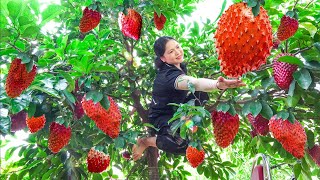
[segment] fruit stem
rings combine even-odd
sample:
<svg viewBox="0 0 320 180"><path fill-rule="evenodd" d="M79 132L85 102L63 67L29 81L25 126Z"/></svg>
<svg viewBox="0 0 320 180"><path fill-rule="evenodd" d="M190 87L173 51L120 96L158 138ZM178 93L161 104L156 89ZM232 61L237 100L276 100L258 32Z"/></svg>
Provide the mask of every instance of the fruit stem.
<svg viewBox="0 0 320 180"><path fill-rule="evenodd" d="M285 53L288 53L288 40L286 40L285 45Z"/></svg>
<svg viewBox="0 0 320 180"><path fill-rule="evenodd" d="M315 0L311 0L304 8L305 9Z"/></svg>
<svg viewBox="0 0 320 180"><path fill-rule="evenodd" d="M296 9L295 8L299 0L296 0L294 5L292 9Z"/></svg>

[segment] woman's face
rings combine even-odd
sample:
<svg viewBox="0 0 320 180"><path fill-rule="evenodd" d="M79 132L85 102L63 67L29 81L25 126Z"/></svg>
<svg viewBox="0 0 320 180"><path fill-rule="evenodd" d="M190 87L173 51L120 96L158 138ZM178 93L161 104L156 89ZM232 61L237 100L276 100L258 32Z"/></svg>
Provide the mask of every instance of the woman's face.
<svg viewBox="0 0 320 180"><path fill-rule="evenodd" d="M184 56L183 50L178 43L174 40L169 40L166 44L164 55L160 58L162 61L168 63L168 64L177 65L183 62L183 54Z"/></svg>

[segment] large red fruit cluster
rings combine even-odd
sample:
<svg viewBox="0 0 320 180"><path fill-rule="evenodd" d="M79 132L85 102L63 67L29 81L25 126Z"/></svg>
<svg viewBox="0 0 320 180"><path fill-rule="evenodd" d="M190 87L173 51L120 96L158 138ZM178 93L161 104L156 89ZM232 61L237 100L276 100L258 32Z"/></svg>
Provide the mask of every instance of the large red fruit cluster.
<svg viewBox="0 0 320 180"><path fill-rule="evenodd" d="M166 21L166 17L161 13L161 14L159 17L158 15L155 11L154 13L154 22L155 26L158 30L162 30L164 27L164 25Z"/></svg>
<svg viewBox="0 0 320 180"><path fill-rule="evenodd" d="M124 36L126 36L135 40L138 40L140 37L142 25L142 18L140 14L136 11L134 9L128 8L127 11L127 15L126 15L122 12L119 13L118 21L119 25L120 28Z"/></svg>
<svg viewBox="0 0 320 180"><path fill-rule="evenodd" d="M52 153L58 153L63 147L67 145L71 137L71 128L69 127L67 128L63 125L59 124L55 122L52 122L50 126L50 129L48 141L48 146Z"/></svg>
<svg viewBox="0 0 320 180"><path fill-rule="evenodd" d="M205 157L205 153L203 149L202 150L198 150L197 148L190 146L189 145L186 151L186 156L188 161L193 168L195 168L203 162Z"/></svg>
<svg viewBox="0 0 320 180"><path fill-rule="evenodd" d="M275 81L279 88L285 90L289 89L291 83L293 79L293 73L297 70L298 66L284 62L282 62L278 61L279 58L283 56L294 56L293 54L287 53L283 53L281 54L280 54L274 59L272 69L273 67L273 76Z"/></svg>
<svg viewBox="0 0 320 180"><path fill-rule="evenodd" d="M80 22L80 26L79 27L81 32L84 33L88 32L97 27L100 22L101 18L101 14L97 11L90 9L87 6L83 11L83 16Z"/></svg>
<svg viewBox="0 0 320 180"><path fill-rule="evenodd" d="M107 97L110 102L110 106L108 110L102 107L100 103L99 102L95 104L94 104L93 100L86 100L84 95L84 97L82 101L82 106L84 110L86 115L94 121L99 129L100 129L106 134L112 138L117 138L120 132L120 121L122 117L119 109L117 104L115 103L111 97Z"/></svg>
<svg viewBox="0 0 320 180"><path fill-rule="evenodd" d="M30 132L33 133L34 133L40 130L44 127L46 120L45 115L41 115L43 116L35 117L34 116L30 118L27 117L26 122L27 125Z"/></svg>
<svg viewBox="0 0 320 180"><path fill-rule="evenodd" d="M280 41L283 41L289 38L295 34L298 29L299 24L297 19L293 18L289 16L284 15L281 19L281 21L277 31L277 36Z"/></svg>
<svg viewBox="0 0 320 180"><path fill-rule="evenodd" d="M11 116L11 132L15 132L20 130L26 127L27 126L26 123L26 117L27 113L23 111L20 111L19 113L12 115Z"/></svg>
<svg viewBox="0 0 320 180"><path fill-rule="evenodd" d="M12 62L10 66L9 72L6 80L5 89L8 96L12 98L18 97L32 82L34 79L36 75L36 68L35 64L30 72L27 72L26 64L22 64L22 63L21 59L15 58Z"/></svg>
<svg viewBox="0 0 320 180"><path fill-rule="evenodd" d="M315 145L310 149L308 149L308 152L309 154L312 158L315 163L319 166L320 166L320 147L319 145Z"/></svg>
<svg viewBox="0 0 320 180"><path fill-rule="evenodd" d="M239 118L237 114L233 116L228 112L225 113L221 111L214 111L211 113L212 119L212 124L213 124L215 140L218 146L225 148L229 146L231 144L239 130Z"/></svg>
<svg viewBox="0 0 320 180"><path fill-rule="evenodd" d="M260 114L255 117L254 117L251 113L247 115L247 117L249 121L254 128L256 132L257 133L263 136L267 135L269 131L269 124L268 126L269 120L266 119Z"/></svg>
<svg viewBox="0 0 320 180"><path fill-rule="evenodd" d="M99 151L97 151L93 148L91 148L87 156L87 164L88 170L89 172L98 173L103 172L109 166L110 162L110 157L104 153Z"/></svg>
<svg viewBox="0 0 320 180"><path fill-rule="evenodd" d="M230 6L221 17L218 23L218 26L215 35L218 58L220 61L221 69L224 74L229 77L238 77L249 71L256 70L262 65L266 63L266 59L270 54L273 44L272 29L267 12L263 7L260 7L260 11L259 15L255 17L252 13L252 9L244 3L238 3Z"/></svg>
<svg viewBox="0 0 320 180"><path fill-rule="evenodd" d="M303 127L296 119L294 123L292 123L288 120L284 120L275 116L273 116L270 120L269 124L269 128L273 135L276 140L280 142L284 149L290 153L295 157L299 159L303 158L305 151L305 146L307 139L307 137L305 131Z"/></svg>

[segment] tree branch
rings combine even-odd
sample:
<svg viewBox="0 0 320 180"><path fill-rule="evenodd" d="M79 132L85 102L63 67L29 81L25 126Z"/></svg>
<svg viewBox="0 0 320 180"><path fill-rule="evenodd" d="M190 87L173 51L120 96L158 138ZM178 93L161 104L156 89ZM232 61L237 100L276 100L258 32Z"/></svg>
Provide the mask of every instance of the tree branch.
<svg viewBox="0 0 320 180"><path fill-rule="evenodd" d="M20 52L22 52L22 50L21 50L13 44L9 42L6 42L15 49Z"/></svg>
<svg viewBox="0 0 320 180"><path fill-rule="evenodd" d="M311 47L308 47L301 49L295 53L293 54L296 55L303 52L311 49L312 47L313 49L313 46L309 46Z"/></svg>

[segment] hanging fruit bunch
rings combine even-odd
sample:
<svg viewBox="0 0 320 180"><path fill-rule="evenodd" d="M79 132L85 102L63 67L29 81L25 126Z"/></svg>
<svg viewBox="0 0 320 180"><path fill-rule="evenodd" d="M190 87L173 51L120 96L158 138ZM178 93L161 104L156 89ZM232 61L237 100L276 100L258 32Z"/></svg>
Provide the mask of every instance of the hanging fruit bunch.
<svg viewBox="0 0 320 180"><path fill-rule="evenodd" d="M99 25L101 18L101 13L94 9L89 9L89 7L86 7L83 11L83 17L81 19L79 27L81 32L84 33L86 33L90 31ZM97 8L99 6L95 5L91 7L93 7Z"/></svg>
<svg viewBox="0 0 320 180"><path fill-rule="evenodd" d="M127 9L127 14L120 12L118 17L118 21L120 29L124 36L126 36L135 40L137 40L140 38L142 25L142 18L140 14L135 10L130 8Z"/></svg>
<svg viewBox="0 0 320 180"><path fill-rule="evenodd" d="M250 71L256 70L262 65L266 63L266 59L270 54L271 49L273 45L272 40L272 30L267 11L262 7L260 7L260 13L256 16L252 13L252 9L245 3L238 3L230 6L224 13L219 20L217 29L215 35L217 52L222 72L229 77L238 77Z"/></svg>
<svg viewBox="0 0 320 180"><path fill-rule="evenodd" d="M158 30L162 30L164 27L166 21L166 17L161 13L161 14L159 17L158 15L155 11L154 14L154 22L155 26Z"/></svg>

